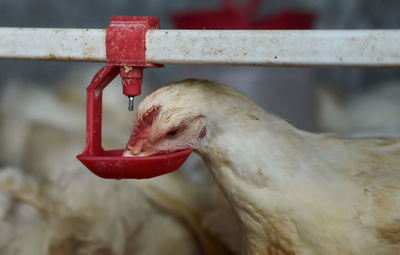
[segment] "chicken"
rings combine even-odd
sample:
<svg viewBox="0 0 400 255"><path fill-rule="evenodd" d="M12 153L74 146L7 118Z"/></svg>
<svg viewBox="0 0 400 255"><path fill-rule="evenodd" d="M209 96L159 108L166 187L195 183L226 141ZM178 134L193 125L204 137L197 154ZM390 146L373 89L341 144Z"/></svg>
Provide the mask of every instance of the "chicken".
<svg viewBox="0 0 400 255"><path fill-rule="evenodd" d="M209 81L191 79L168 84L145 98L139 106L134 125L134 131L126 147L125 156L145 156L176 151L191 148L201 156L239 218L243 235L243 254L400 254L400 138L340 139L330 135L308 133L297 129L277 117L264 112L244 94L229 86Z"/></svg>

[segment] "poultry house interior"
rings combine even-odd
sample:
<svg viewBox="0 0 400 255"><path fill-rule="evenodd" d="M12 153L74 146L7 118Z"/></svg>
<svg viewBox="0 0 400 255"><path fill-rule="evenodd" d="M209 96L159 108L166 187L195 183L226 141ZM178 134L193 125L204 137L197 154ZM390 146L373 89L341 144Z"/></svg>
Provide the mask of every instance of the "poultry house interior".
<svg viewBox="0 0 400 255"><path fill-rule="evenodd" d="M170 174L147 180L104 180L90 173L75 157L85 146L86 95L85 89L96 72L102 65L97 63L85 63L9 60L0 60L0 254L10 255L27 254L80 254L84 255L105 254L119 255L138 254L242 254L244 233L240 217L233 209L231 199L215 180L215 173L211 175L201 157L193 153L180 169ZM400 137L400 72L396 69L372 68L315 68L228 66L167 65L162 69L145 69L141 95L135 99L135 110L145 97L169 82L191 78L211 80L230 85L246 94L263 109L285 120L296 128L311 132L335 134L352 139L362 137ZM148 15L159 17L164 28L178 28L172 18L174 14L197 9L218 9L220 2L215 0L197 1L182 0L176 1L157 0L141 1L100 1L96 3L77 1L43 1L39 4L26 0L21 1L3 0L0 4L0 27L19 27L102 28L108 26L108 17L114 15L141 16ZM369 2L358 0L319 1L283 0L285 1L264 1L257 11L258 16L274 14L286 8L312 11L316 16L313 29L392 29L400 27L399 2L394 0ZM116 79L105 89L103 101L103 146L108 149L117 149L126 144L133 130L134 114L127 110L127 99L121 92L120 80ZM382 236L398 246L391 251L400 251L400 238L394 227L392 232L386 228ZM293 253L280 249L269 252L273 254L319 254L315 253ZM390 183L394 189L400 190L400 183ZM308 240L309 245L318 245Z"/></svg>

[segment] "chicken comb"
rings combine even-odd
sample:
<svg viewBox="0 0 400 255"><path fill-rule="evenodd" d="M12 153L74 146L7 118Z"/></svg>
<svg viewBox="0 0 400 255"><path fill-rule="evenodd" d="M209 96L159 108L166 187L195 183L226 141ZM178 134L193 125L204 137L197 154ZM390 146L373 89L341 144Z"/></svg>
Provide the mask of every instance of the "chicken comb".
<svg viewBox="0 0 400 255"><path fill-rule="evenodd" d="M146 138L149 133L151 129L150 127L151 127L161 108L161 106L157 105L158 106L153 106L150 108L143 114L142 115L139 120L138 120L128 144L132 146L134 145L140 140L146 139Z"/></svg>

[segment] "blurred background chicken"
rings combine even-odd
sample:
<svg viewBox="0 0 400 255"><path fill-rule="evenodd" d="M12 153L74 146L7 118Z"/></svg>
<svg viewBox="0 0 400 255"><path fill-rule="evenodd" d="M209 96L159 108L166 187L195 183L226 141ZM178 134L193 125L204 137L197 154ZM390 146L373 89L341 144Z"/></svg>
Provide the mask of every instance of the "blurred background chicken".
<svg viewBox="0 0 400 255"><path fill-rule="evenodd" d="M110 181L92 178L91 174L85 171L78 165L68 170L57 178L55 182L31 177L19 170L10 168L4 169L0 172L1 193L3 200L1 206L3 212L0 221L1 226L0 231L1 239L0 254L128 254L154 254L161 250L166 254L200 254L201 247L188 229L176 218L166 213L160 213L155 205L150 202L139 188L125 182Z"/></svg>
<svg viewBox="0 0 400 255"><path fill-rule="evenodd" d="M343 90L341 90L326 86L320 86L317 91L318 111L318 121L320 129L330 132L348 136L400 136L400 80L389 81L381 82L361 93L346 94Z"/></svg>

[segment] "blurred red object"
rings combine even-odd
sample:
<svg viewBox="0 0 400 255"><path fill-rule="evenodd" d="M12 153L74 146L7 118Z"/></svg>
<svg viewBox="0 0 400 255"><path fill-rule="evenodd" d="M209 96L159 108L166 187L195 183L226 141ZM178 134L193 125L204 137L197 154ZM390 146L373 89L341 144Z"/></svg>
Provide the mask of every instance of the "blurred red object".
<svg viewBox="0 0 400 255"><path fill-rule="evenodd" d="M272 16L266 16L256 19L254 14L257 8L261 6L262 0L251 0L246 4L241 6L235 4L233 0L222 0L222 9L216 10L200 10L176 13L172 15L172 20L176 28L183 29L312 29L316 14L312 12L302 10L288 9L283 10Z"/></svg>

